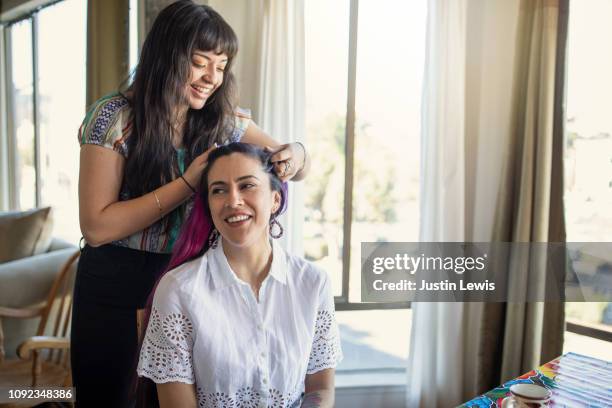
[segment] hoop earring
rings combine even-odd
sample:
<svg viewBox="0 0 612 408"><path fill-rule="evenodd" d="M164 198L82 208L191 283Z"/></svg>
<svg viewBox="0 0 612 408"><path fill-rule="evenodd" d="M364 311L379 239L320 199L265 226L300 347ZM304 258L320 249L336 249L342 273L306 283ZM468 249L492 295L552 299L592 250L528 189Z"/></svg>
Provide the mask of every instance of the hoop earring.
<svg viewBox="0 0 612 408"><path fill-rule="evenodd" d="M275 216L270 221L270 236L275 239L281 238L283 235L284 230L282 226ZM278 233L273 233L273 230L275 226L279 229Z"/></svg>
<svg viewBox="0 0 612 408"><path fill-rule="evenodd" d="M215 227L214 227L209 236L208 243L208 247L214 249L218 246L218 240L219 234Z"/></svg>

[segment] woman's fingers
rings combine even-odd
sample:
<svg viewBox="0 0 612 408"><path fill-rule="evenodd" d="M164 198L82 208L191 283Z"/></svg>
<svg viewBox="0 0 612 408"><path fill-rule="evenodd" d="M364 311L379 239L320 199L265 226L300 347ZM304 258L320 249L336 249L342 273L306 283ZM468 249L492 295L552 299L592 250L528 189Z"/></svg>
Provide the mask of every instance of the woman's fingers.
<svg viewBox="0 0 612 408"><path fill-rule="evenodd" d="M274 163L274 168L275 172L279 178L283 181L287 181L291 179L296 173L295 169L295 165L291 159L286 160Z"/></svg>
<svg viewBox="0 0 612 408"><path fill-rule="evenodd" d="M291 149L291 144L285 144L274 148L268 147L265 148L271 155L270 161L272 162L276 175L283 181L289 181L296 173L295 162L292 147Z"/></svg>
<svg viewBox="0 0 612 408"><path fill-rule="evenodd" d="M272 153L270 160L274 163L284 161L293 158L293 153L291 149L290 144L286 144L280 146L275 149L270 149L269 152Z"/></svg>
<svg viewBox="0 0 612 408"><path fill-rule="evenodd" d="M214 143L210 148L201 154L198 158L203 166L204 168L207 163L208 157L210 153L218 147L217 143Z"/></svg>
<svg viewBox="0 0 612 408"><path fill-rule="evenodd" d="M183 176L193 185L199 185L203 171L207 164L208 157L211 152L217 148L216 142L213 146L195 158L184 173Z"/></svg>
<svg viewBox="0 0 612 408"><path fill-rule="evenodd" d="M279 178L283 181L289 181L295 174L295 166L290 143L275 147L265 146L263 149L271 155L270 161L273 165L274 171Z"/></svg>

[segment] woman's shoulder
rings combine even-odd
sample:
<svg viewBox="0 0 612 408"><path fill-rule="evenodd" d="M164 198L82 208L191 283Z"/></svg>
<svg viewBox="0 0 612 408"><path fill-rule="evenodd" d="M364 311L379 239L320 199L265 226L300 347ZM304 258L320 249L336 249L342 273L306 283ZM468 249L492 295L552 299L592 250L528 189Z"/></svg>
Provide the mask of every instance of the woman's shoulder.
<svg viewBox="0 0 612 408"><path fill-rule="evenodd" d="M288 267L288 275L293 279L298 280L300 285L309 284L318 287L323 284L325 284L328 278L328 273L320 266L302 257L292 254L287 251L284 251Z"/></svg>
<svg viewBox="0 0 612 408"><path fill-rule="evenodd" d="M86 144L94 144L104 146L117 151L125 156L127 152L124 142L131 129L130 123L131 119L131 109L128 99L121 93L116 92L107 95L97 100L89 107L79 130L79 141L81 145Z"/></svg>
<svg viewBox="0 0 612 408"><path fill-rule="evenodd" d="M229 128L230 132L228 142L239 142L242 138L246 132L248 128L251 121L251 110L239 107L234 108L233 122Z"/></svg>
<svg viewBox="0 0 612 408"><path fill-rule="evenodd" d="M250 119L252 118L252 114L250 109L249 108L245 108L238 106L237 105L234 109L234 116L238 119Z"/></svg>
<svg viewBox="0 0 612 408"><path fill-rule="evenodd" d="M122 111L130 109L129 101L124 94L117 92L113 92L102 97L91 104L88 109L86 114L85 121L89 121L93 119L98 119L102 117L108 117L113 116Z"/></svg>
<svg viewBox="0 0 612 408"><path fill-rule="evenodd" d="M166 272L160 280L157 286L156 292L172 292L181 295L186 295L191 293L194 288L202 286L197 284L197 281L203 278L202 272L206 273L207 254L184 263Z"/></svg>

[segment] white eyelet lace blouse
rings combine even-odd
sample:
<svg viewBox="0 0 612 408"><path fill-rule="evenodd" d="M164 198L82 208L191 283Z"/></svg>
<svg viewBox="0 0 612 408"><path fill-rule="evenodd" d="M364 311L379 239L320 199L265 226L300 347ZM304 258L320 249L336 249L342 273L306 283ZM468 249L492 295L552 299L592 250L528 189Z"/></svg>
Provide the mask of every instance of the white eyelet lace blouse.
<svg viewBox="0 0 612 408"><path fill-rule="evenodd" d="M177 382L196 384L198 407L295 407L300 405L304 389L305 376L329 368L334 368L342 357L338 328L334 315L334 303L328 275L307 261L286 253L277 243L273 241L273 259L270 272L263 282L259 294L259 303L248 284L237 278L227 262L219 239L217 248L209 250L206 254L167 273L160 281L155 292L152 309L138 364L138 375L150 378L156 383Z"/></svg>

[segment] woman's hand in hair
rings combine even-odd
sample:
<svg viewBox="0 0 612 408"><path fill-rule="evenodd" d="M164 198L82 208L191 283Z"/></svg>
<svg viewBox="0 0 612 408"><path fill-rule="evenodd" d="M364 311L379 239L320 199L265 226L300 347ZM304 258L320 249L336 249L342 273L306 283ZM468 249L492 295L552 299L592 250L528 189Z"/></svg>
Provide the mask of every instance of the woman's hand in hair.
<svg viewBox="0 0 612 408"><path fill-rule="evenodd" d="M190 185L196 189L200 186L202 173L207 164L208 157L211 152L217 148L216 142L213 146L200 155L195 158L186 170L183 175L183 176Z"/></svg>
<svg viewBox="0 0 612 408"><path fill-rule="evenodd" d="M280 145L276 140L267 134L252 121L251 121L241 141L241 142L255 144L262 147L267 147L268 151L273 152L272 160L275 164L275 170L277 175L284 181L290 180L297 181L304 179L308 172L310 167L310 162L309 155L305 153L305 149L299 143L293 143ZM291 159L291 163L285 164L287 159Z"/></svg>
<svg viewBox="0 0 612 408"><path fill-rule="evenodd" d="M273 148L271 147L266 147L265 149L272 154L271 159L276 173L282 181L286 181L290 180L297 181L303 179L307 170L307 155L305 150L300 143L288 143Z"/></svg>

